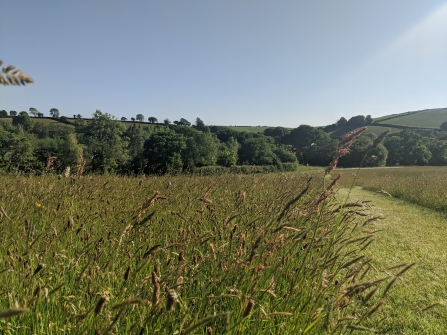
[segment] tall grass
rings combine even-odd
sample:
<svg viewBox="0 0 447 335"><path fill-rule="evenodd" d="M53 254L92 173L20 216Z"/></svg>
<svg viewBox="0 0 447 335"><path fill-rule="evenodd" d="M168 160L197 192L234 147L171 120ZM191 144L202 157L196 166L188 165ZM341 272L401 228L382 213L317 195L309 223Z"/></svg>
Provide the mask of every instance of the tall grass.
<svg viewBox="0 0 447 335"><path fill-rule="evenodd" d="M385 274L371 271L371 261L363 255L375 233L365 227L375 224L365 204L342 204L335 202L321 186L322 171L310 171L305 173L260 175L226 175L215 177L167 177L131 178L108 176L58 179L54 176L26 177L0 176L0 324L5 334L243 334L319 334L323 332L334 334L365 330L362 324L382 305L389 289L406 268L402 266Z"/></svg>
<svg viewBox="0 0 447 335"><path fill-rule="evenodd" d="M447 211L447 190L446 167L398 167L396 168L362 169L356 179L356 185L366 189L378 192L398 198L429 208L442 211ZM353 170L346 170L342 183L345 187L350 185L354 176L357 171Z"/></svg>

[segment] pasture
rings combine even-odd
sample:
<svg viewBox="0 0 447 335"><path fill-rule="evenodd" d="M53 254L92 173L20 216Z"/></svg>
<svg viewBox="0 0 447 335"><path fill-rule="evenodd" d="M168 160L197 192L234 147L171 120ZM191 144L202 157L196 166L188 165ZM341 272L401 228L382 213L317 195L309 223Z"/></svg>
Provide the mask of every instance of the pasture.
<svg viewBox="0 0 447 335"><path fill-rule="evenodd" d="M445 253L442 214L378 193L356 187L350 192L354 170L346 169L339 188L332 189L330 176L324 179L322 170L264 175L226 175L211 177L184 176L144 177L89 176L62 178L53 175L39 176L0 176L0 325L4 334L321 334L341 334L375 332L386 334L441 334L446 332L445 308L440 301L447 295L443 284L446 274L440 263ZM400 171L404 169L363 169L354 183L366 188L368 178L380 178L385 181L380 189L391 193L390 179L373 174ZM436 176L427 169L427 176Z"/></svg>

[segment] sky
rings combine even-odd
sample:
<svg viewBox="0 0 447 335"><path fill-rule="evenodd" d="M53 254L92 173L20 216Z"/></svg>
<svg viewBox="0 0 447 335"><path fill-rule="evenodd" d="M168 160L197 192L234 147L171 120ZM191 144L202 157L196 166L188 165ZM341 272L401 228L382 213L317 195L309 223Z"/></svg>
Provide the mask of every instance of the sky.
<svg viewBox="0 0 447 335"><path fill-rule="evenodd" d="M349 118L358 115L370 115L374 117L423 109L447 107L447 0L433 0L215 0L38 0L0 0L0 59L7 65L12 64L32 77L36 83L24 87L4 86L0 87L0 109L22 111L33 107L48 116L50 108L58 108L61 115L90 117L98 109L120 118L131 118L138 114L172 122L183 117L193 123L198 116L208 125L250 125L296 127L302 124L320 126L334 123L341 117Z"/></svg>

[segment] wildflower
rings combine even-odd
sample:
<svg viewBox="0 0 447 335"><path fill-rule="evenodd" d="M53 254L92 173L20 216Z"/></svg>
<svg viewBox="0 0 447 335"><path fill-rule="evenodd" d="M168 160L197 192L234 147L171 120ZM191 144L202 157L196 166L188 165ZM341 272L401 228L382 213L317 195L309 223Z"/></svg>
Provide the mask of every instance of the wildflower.
<svg viewBox="0 0 447 335"><path fill-rule="evenodd" d="M39 203L35 203L36 206L40 208L41 207L43 206Z"/></svg>

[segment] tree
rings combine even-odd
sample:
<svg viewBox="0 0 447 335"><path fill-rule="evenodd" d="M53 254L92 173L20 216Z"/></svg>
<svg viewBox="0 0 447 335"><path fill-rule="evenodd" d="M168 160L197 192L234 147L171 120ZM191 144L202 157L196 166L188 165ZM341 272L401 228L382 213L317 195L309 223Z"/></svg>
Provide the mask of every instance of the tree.
<svg viewBox="0 0 447 335"><path fill-rule="evenodd" d="M36 115L39 117L44 117L44 114L40 112Z"/></svg>
<svg viewBox="0 0 447 335"><path fill-rule="evenodd" d="M153 117L149 117L148 120L150 123L155 124L153 123L158 123L158 122L157 118Z"/></svg>
<svg viewBox="0 0 447 335"><path fill-rule="evenodd" d="M121 120L122 121L124 122L128 120L127 119L126 117L122 117Z"/></svg>
<svg viewBox="0 0 447 335"><path fill-rule="evenodd" d="M273 147L271 143L269 143L266 137L260 137L256 138L251 138L245 141L241 146L238 153L239 157L240 164L269 165L273 165L277 159L277 158L273 151Z"/></svg>
<svg viewBox="0 0 447 335"><path fill-rule="evenodd" d="M9 65L10 66L5 66L0 73L0 84L5 85L19 85L17 86L23 85L30 84L34 82L32 78L18 69L15 68L15 66ZM3 63L0 59L0 67Z"/></svg>
<svg viewBox="0 0 447 335"><path fill-rule="evenodd" d="M208 126L206 126L204 122L198 117L196 118L195 129L196 129L202 132L209 132L210 130Z"/></svg>
<svg viewBox="0 0 447 335"><path fill-rule="evenodd" d="M80 142L85 145L87 154L92 158L90 164L92 170L100 170L107 171L115 168L120 164L125 163L128 159L127 148L128 144L127 140L123 136L126 128L110 114L101 112L99 109L92 116L91 121L84 127L84 133L80 137Z"/></svg>
<svg viewBox="0 0 447 335"><path fill-rule="evenodd" d="M342 117L337 121L337 125L342 126L346 124L348 122L346 118L344 117Z"/></svg>
<svg viewBox="0 0 447 335"><path fill-rule="evenodd" d="M144 127L140 124L134 124L126 130L125 135L129 140L128 145L128 151L131 161L131 169L135 172L140 172L144 169L145 161L143 156L144 150L144 144L150 138L152 127Z"/></svg>
<svg viewBox="0 0 447 335"><path fill-rule="evenodd" d="M50 109L50 115L54 118L59 118L60 113L58 109L57 108L54 108Z"/></svg>
<svg viewBox="0 0 447 335"><path fill-rule="evenodd" d="M371 166L385 166L388 154L388 150L381 143L376 146L373 150L369 150L374 141L378 137L374 134L370 133L355 139L348 154L344 156L339 159L339 167L348 167Z"/></svg>
<svg viewBox="0 0 447 335"><path fill-rule="evenodd" d="M361 115L359 115L350 118L347 124L353 127L362 127L366 125L366 120L365 116Z"/></svg>
<svg viewBox="0 0 447 335"><path fill-rule="evenodd" d="M265 136L269 136L274 138L278 140L279 141L285 136L289 134L290 134L290 130L286 128L282 127L277 127L275 128L269 128L265 129L264 134Z"/></svg>
<svg viewBox="0 0 447 335"><path fill-rule="evenodd" d="M167 118L162 122L166 125L170 125L171 123L171 121Z"/></svg>
<svg viewBox="0 0 447 335"><path fill-rule="evenodd" d="M29 111L34 117L38 116L39 112L36 108L32 107L31 108L30 106Z"/></svg>
<svg viewBox="0 0 447 335"><path fill-rule="evenodd" d="M426 139L417 132L410 130L405 130L398 133L390 135L384 142L384 145L387 149L389 153L388 156L387 165L427 165L432 157L432 154L425 143Z"/></svg>
<svg viewBox="0 0 447 335"><path fill-rule="evenodd" d="M367 125L368 125L372 123L373 121L372 117L370 116L372 115L367 115L365 119L366 126Z"/></svg>
<svg viewBox="0 0 447 335"><path fill-rule="evenodd" d="M29 140L25 137L16 135L16 134L8 132L4 130L0 126L0 171L23 170L31 166L33 158L33 153L32 146Z"/></svg>
<svg viewBox="0 0 447 335"><path fill-rule="evenodd" d="M182 156L182 151L186 148L186 144L183 135L174 132L166 128L166 131L160 131L151 135L151 137L145 142L144 149L144 156L147 161L146 172L151 173L177 173L181 171L183 167Z"/></svg>
<svg viewBox="0 0 447 335"><path fill-rule="evenodd" d="M440 129L443 131L447 131L447 122L445 122L440 125Z"/></svg>
<svg viewBox="0 0 447 335"><path fill-rule="evenodd" d="M193 128L185 126L175 127L174 131L179 134L182 134L184 138L186 146L182 153L183 168L186 170L190 170L196 167L205 166L214 164L216 160L217 148L214 139L210 133L204 133Z"/></svg>
<svg viewBox="0 0 447 335"><path fill-rule="evenodd" d="M132 122L135 122L136 119L133 117L131 119Z"/></svg>
<svg viewBox="0 0 447 335"><path fill-rule="evenodd" d="M27 112L21 112L18 116L14 116L12 122L12 124L15 126L19 126L19 125L24 129L22 130L28 131L32 129L34 125L34 122L28 114Z"/></svg>
<svg viewBox="0 0 447 335"><path fill-rule="evenodd" d="M172 122L176 125L181 126L191 126L191 123L190 122L183 118L181 118L180 121L176 121Z"/></svg>
<svg viewBox="0 0 447 335"><path fill-rule="evenodd" d="M17 112L12 110L10 112L10 116L16 116L17 114Z"/></svg>
<svg viewBox="0 0 447 335"><path fill-rule="evenodd" d="M145 119L143 115L141 114L137 114L136 116L136 120L141 121L139 122L144 122L144 118Z"/></svg>
<svg viewBox="0 0 447 335"><path fill-rule="evenodd" d="M8 112L7 114L6 110L1 110L0 113L0 118L3 118L8 117Z"/></svg>

